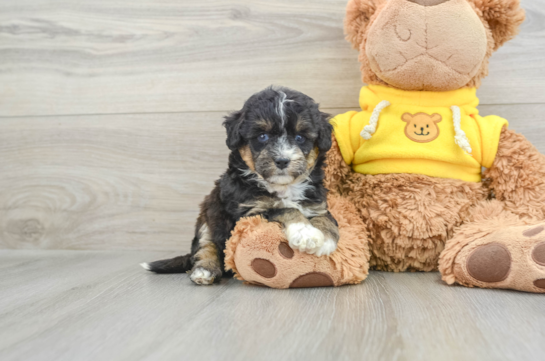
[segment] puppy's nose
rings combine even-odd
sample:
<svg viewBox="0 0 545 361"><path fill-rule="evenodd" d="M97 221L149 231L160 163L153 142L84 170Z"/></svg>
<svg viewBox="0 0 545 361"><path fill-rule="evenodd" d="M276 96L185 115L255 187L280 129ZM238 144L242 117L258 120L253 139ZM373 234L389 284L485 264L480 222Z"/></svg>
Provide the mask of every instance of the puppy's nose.
<svg viewBox="0 0 545 361"><path fill-rule="evenodd" d="M275 159L275 163L278 168L280 169L284 169L289 165L290 161L289 159L281 158L279 159Z"/></svg>
<svg viewBox="0 0 545 361"><path fill-rule="evenodd" d="M433 6L441 4L446 2L450 0L407 0L423 6Z"/></svg>

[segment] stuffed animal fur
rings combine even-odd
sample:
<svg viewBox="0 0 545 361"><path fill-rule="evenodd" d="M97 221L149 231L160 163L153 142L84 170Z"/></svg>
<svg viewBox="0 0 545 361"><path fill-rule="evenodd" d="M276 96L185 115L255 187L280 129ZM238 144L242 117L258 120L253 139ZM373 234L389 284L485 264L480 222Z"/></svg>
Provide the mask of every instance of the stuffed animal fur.
<svg viewBox="0 0 545 361"><path fill-rule="evenodd" d="M344 28L348 39L358 51L364 85L360 95L361 110L339 115L331 121L334 128L333 145L327 156L326 183L330 211L339 223L340 237L337 251L328 257L318 257L289 249L279 226L259 218L243 219L236 227L226 249L226 268L234 271L236 276L251 283L277 288L331 286L360 283L367 277L369 269L398 272L405 271L439 271L447 284L457 283L468 287L503 288L545 294L545 159L525 137L510 129L506 120L496 116L481 117L478 113L476 89L487 74L489 58L496 49L515 36L525 16L518 0L349 0ZM270 269L264 275L255 270Z"/></svg>

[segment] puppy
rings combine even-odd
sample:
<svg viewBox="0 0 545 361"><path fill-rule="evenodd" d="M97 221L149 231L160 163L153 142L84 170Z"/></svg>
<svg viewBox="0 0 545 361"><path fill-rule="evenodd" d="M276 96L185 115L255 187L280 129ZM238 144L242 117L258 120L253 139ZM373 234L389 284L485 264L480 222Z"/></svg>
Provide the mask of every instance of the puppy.
<svg viewBox="0 0 545 361"><path fill-rule="evenodd" d="M176 273L190 271L190 278L195 284L208 285L221 280L224 268L224 249L236 222L242 217L260 215L272 222L279 222L292 248L318 256L328 255L335 251L339 237L337 223L328 211L326 199L327 192L322 183L324 176L323 168L326 153L331 146L331 126L328 121L328 115L319 111L319 107L310 97L291 89L270 87L254 95L247 100L242 109L226 117L224 123L227 133L227 146L231 150L228 169L215 184L214 188L201 205L201 211L198 218L190 254L171 259L141 264L145 269L158 273Z"/></svg>

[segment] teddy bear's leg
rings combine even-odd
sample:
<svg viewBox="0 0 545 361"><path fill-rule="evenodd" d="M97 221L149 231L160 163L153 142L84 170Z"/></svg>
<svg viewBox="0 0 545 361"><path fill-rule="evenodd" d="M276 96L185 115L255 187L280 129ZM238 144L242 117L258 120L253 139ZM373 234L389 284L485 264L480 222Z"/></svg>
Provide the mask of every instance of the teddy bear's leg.
<svg viewBox="0 0 545 361"><path fill-rule="evenodd" d="M367 277L369 261L369 251L367 245L367 237L365 227L354 208L348 201L337 196L330 196L328 200L329 210L339 225L340 237L337 250L329 256L318 257L291 249L278 223L268 222L259 217L246 218L239 221L230 239L227 244L225 261L227 270L233 270L236 278L255 284L275 288L290 288L336 286L359 283Z"/></svg>
<svg viewBox="0 0 545 361"><path fill-rule="evenodd" d="M449 284L456 283L470 287L515 289L522 291L538 293L545 293L545 221L533 218L522 218L506 209L503 203L496 200L482 202L475 206L469 220L457 230L453 238L448 241L439 261L439 267L443 280Z"/></svg>
<svg viewBox="0 0 545 361"><path fill-rule="evenodd" d="M504 128L501 134L499 146L495 160L491 168L486 171L484 181L489 183L489 187L493 191L495 198L503 203L505 209L523 218L530 217L545 220L545 157L522 135L508 129Z"/></svg>

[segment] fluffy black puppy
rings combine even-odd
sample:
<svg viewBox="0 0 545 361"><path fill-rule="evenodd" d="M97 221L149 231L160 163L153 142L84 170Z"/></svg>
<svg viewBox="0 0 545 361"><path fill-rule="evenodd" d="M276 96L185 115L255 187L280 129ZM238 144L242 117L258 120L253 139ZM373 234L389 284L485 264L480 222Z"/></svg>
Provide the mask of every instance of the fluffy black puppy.
<svg viewBox="0 0 545 361"><path fill-rule="evenodd" d="M171 259L142 264L145 269L159 273L174 273L190 271L190 279L197 284L211 284L220 280L223 273L225 245L237 221L243 216L261 215L270 221L280 222L291 247L317 256L328 255L336 249L339 234L336 222L327 209L326 196L327 192L322 183L324 176L323 168L326 153L331 147L331 126L328 121L329 116L319 111L318 105L309 97L292 89L270 87L250 97L242 109L226 117L224 122L227 132L227 145L231 151L228 169L215 184L215 188L202 203L190 254Z"/></svg>

